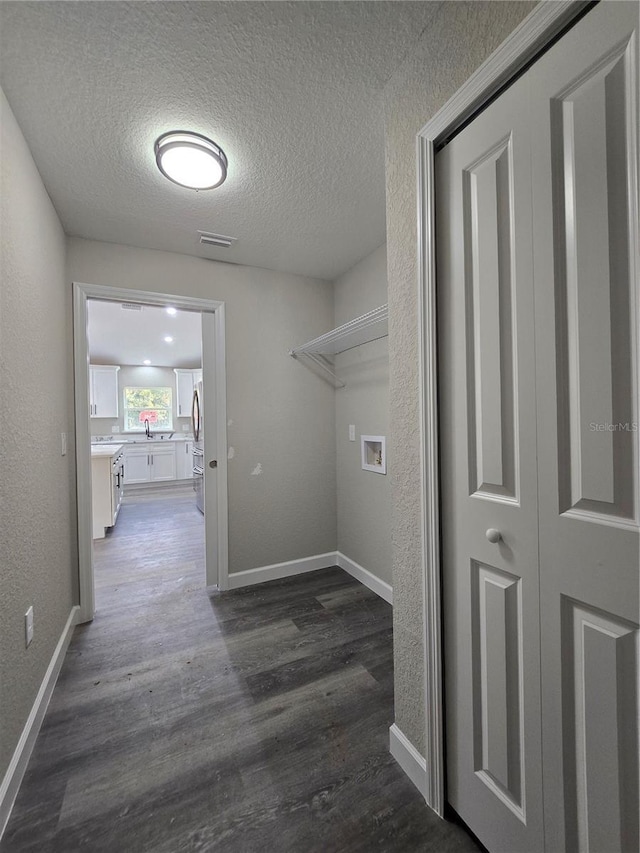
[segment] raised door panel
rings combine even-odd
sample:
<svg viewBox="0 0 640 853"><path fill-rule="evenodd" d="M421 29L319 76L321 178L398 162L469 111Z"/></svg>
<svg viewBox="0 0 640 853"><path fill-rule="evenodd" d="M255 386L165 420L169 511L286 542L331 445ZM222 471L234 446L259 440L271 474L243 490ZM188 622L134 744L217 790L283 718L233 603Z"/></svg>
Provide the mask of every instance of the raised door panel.
<svg viewBox="0 0 640 853"><path fill-rule="evenodd" d="M90 400L92 417L105 418L118 418L118 367L112 366L91 366L90 371L90 383L91 391Z"/></svg>
<svg viewBox="0 0 640 853"><path fill-rule="evenodd" d="M194 387L194 373L190 370L176 370L176 411L177 417L190 417L193 391Z"/></svg>
<svg viewBox="0 0 640 853"><path fill-rule="evenodd" d="M474 766L476 774L517 816L523 819L524 720L522 656L523 650L521 586L521 578L474 561L471 568L472 626L472 658L474 689Z"/></svg>
<svg viewBox="0 0 640 853"><path fill-rule="evenodd" d="M623 853L637 848L639 810L638 804L639 741L638 724L640 709L638 698L638 656L640 633L637 625L567 598L562 599L562 674L565 777L566 842L568 849Z"/></svg>
<svg viewBox="0 0 640 853"><path fill-rule="evenodd" d="M634 463L636 448L633 431L637 427L633 369L634 297L630 273L633 262L630 203L626 192L632 177L633 161L630 156L628 130L632 117L628 109L632 101L632 43L627 41L588 66L577 81L551 99L551 148L555 153L553 182L556 188L555 239L557 258L556 290L559 309L556 327L558 358L560 509L573 514L595 514L602 520L635 520L638 471Z"/></svg>
<svg viewBox="0 0 640 853"><path fill-rule="evenodd" d="M436 155L437 244L443 569L448 800L485 845L493 851L536 851L543 847L540 747L539 644L535 403L531 229L531 187L527 80L519 81ZM485 534L490 527L500 531L500 540L490 543Z"/></svg>
<svg viewBox="0 0 640 853"><path fill-rule="evenodd" d="M148 482L150 478L150 455L146 448L144 450L127 448L125 452L124 469L124 482L126 486L138 483Z"/></svg>
<svg viewBox="0 0 640 853"><path fill-rule="evenodd" d="M189 440L182 442L176 442L176 479L184 480L185 479L191 479L193 475L192 448L192 444Z"/></svg>
<svg viewBox="0 0 640 853"><path fill-rule="evenodd" d="M174 449L169 450L164 448L161 450L151 450L150 480L155 481L160 481L175 480L176 476L176 458Z"/></svg>
<svg viewBox="0 0 640 853"><path fill-rule="evenodd" d="M513 142L510 134L463 171L465 249L467 267L466 286L468 426L470 493L485 497L494 496L517 501L517 449L516 445L512 298L513 178L512 170Z"/></svg>
<svg viewBox="0 0 640 853"><path fill-rule="evenodd" d="M638 526L638 332L640 328L638 280L638 138L638 4L609 2L598 5L532 68L532 119L537 131L532 141L536 315L536 350L539 502L545 825L548 850L605 851L639 850L638 827L638 625L640 621L640 532Z"/></svg>

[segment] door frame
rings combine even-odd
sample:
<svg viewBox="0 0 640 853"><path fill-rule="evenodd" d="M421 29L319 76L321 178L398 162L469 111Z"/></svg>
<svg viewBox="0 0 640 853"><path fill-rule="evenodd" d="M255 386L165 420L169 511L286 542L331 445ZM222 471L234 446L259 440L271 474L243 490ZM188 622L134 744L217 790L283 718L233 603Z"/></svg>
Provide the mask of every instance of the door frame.
<svg viewBox="0 0 640 853"><path fill-rule="evenodd" d="M178 308L215 314L215 363L217 450L217 527L218 589L228 589L228 513L227 468L226 364L225 353L225 303L220 301L155 292L73 282L74 399L75 407L76 480L77 488L77 527L79 570L79 623L91 621L94 615L95 604L93 564L91 458L89 406L89 358L87 336L87 299L97 299L160 306L171 305Z"/></svg>
<svg viewBox="0 0 640 853"><path fill-rule="evenodd" d="M440 481L439 468L437 328L436 301L436 257L435 154L447 141L505 88L587 11L595 4L586 0L558 0L558 2L541 2L533 10L419 132L416 139L418 222L418 309L420 422L421 520L423 595L423 633L426 766L425 801L438 815L443 816L446 802L444 725L445 717L443 675L443 604L441 582Z"/></svg>

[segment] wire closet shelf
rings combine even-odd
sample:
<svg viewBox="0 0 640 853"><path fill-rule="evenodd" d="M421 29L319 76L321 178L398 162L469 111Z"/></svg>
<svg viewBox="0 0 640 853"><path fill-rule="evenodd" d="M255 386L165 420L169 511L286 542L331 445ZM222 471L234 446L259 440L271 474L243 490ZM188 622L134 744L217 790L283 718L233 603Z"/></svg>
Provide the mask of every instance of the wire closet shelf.
<svg viewBox="0 0 640 853"><path fill-rule="evenodd" d="M289 350L289 355L294 358L307 358L329 375L338 387L345 387L345 383L340 380L334 372L331 357L364 344L380 339L388 335L388 305L385 304L330 331L300 346Z"/></svg>

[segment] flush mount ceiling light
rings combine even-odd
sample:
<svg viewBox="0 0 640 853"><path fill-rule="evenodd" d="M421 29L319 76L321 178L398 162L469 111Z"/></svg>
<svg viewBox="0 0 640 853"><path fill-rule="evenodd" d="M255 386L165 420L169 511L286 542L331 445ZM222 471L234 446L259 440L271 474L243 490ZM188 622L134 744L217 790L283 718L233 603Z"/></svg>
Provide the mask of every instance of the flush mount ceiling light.
<svg viewBox="0 0 640 853"><path fill-rule="evenodd" d="M178 310L174 307L170 306L165 308L166 312L166 313L172 316L176 315Z"/></svg>
<svg viewBox="0 0 640 853"><path fill-rule="evenodd" d="M155 144L156 163L161 172L171 181L185 187L197 190L216 188L223 183L227 175L227 158L221 148L211 140L197 133L185 131L171 131L160 136Z"/></svg>
<svg viewBox="0 0 640 853"><path fill-rule="evenodd" d="M173 341L173 337L171 336L166 336L165 335L164 340L166 343L172 343Z"/></svg>

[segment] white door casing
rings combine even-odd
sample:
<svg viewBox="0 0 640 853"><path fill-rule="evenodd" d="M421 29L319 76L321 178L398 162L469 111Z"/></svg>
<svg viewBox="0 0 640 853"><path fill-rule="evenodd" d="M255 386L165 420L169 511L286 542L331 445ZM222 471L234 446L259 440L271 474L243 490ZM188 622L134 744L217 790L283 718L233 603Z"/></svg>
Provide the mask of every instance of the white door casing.
<svg viewBox="0 0 640 853"><path fill-rule="evenodd" d="M217 427L218 455L225 462L218 471L214 487L216 495L214 508L217 512L217 535L210 535L209 524L205 528L205 544L208 561L211 553L210 549L215 549L213 566L217 566L217 582L220 589L228 588L228 512L226 446L226 369L225 346L225 303L207 299L73 282L75 428L79 569L79 623L90 621L94 617L95 605L92 553L91 486L89 407L89 364L87 342L87 298L134 302L153 305L170 305L187 310L198 311L211 316L211 323L206 326L208 336L215 329L215 340L203 344L203 351L209 354L210 369L204 371L205 382L207 373L213 374L212 390L215 400Z"/></svg>
<svg viewBox="0 0 640 853"><path fill-rule="evenodd" d="M218 401L220 397L218 393L217 385L222 382L222 371L204 370L203 375L202 413L204 426L204 460L204 498L206 535L205 539L206 555L206 581L208 586L220 586L219 546L221 536L226 550L226 526L222 530L218 517L218 498L220 481L226 481L227 468L226 439L226 415L220 416ZM215 315L210 313L202 313L202 365L215 363L219 356ZM220 433L224 440L220 442ZM227 392L223 387L224 397Z"/></svg>
<svg viewBox="0 0 640 853"><path fill-rule="evenodd" d="M638 849L638 653L640 610L640 545L638 509L638 381L637 8L632 4L601 4L437 156L438 217L443 564L447 666L448 759L451 801L490 850L625 851ZM489 517L497 519L503 540L489 544L480 537ZM529 481L532 485L539 523L531 523ZM544 838L542 832L540 768L544 776ZM543 751L535 750L542 719ZM535 621L540 596L540 643ZM520 138L527 127L531 150ZM518 528L523 514L530 530Z"/></svg>

